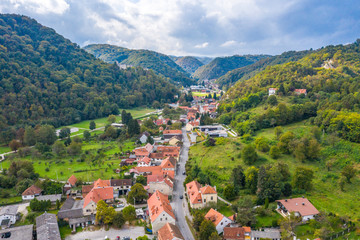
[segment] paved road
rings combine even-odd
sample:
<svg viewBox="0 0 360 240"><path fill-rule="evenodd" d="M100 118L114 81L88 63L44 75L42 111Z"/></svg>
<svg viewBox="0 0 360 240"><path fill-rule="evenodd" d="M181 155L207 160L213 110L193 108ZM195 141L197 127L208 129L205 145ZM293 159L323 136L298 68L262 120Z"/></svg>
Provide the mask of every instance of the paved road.
<svg viewBox="0 0 360 240"><path fill-rule="evenodd" d="M188 159L188 153L190 145L189 139L186 134L185 126L182 130L183 134L183 145L182 150L180 154L179 166L177 168L177 173L175 177L175 185L173 193L173 208L177 219L176 223L185 239L188 240L192 240L194 239L185 218L185 215L189 215L188 210L188 206L185 198L180 199L180 195L184 195L184 190L183 183L186 176L182 174L185 170L185 164Z"/></svg>

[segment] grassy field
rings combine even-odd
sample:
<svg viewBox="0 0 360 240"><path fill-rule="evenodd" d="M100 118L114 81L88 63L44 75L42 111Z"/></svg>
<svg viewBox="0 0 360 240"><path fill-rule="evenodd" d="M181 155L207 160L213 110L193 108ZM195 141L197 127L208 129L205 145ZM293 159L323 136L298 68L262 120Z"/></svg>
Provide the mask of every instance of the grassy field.
<svg viewBox="0 0 360 240"><path fill-rule="evenodd" d="M11 151L10 147L6 146L0 146L0 154L4 153L9 152Z"/></svg>
<svg viewBox="0 0 360 240"><path fill-rule="evenodd" d="M290 172L293 173L296 167L303 166L310 168L314 171L315 175L313 181L313 189L305 194L304 194L314 205L320 211L337 213L341 216L349 216L352 220L356 220L360 219L360 208L358 202L360 195L360 180L359 175L353 178L351 184L346 184L344 192L340 190L338 183L340 172L345 163L349 161L355 162L358 169L359 167L358 161L360 154L360 145L342 140L340 140L333 146L322 146L320 160L311 162L309 161L302 162L290 155L282 155L279 159L275 160L271 159L266 153L257 152L261 160L253 164L257 167L264 164L273 164L280 161L288 164ZM191 147L189 157L191 161L197 163L201 169L209 174L213 185L216 185L220 192L226 183L230 182L231 171L235 166L240 165L245 169L248 167L243 162L239 153L245 144L239 139L227 139L224 144L211 147L206 147L201 143ZM309 134L311 127L304 121L283 127L284 131L292 131L299 136L304 136ZM275 142L274 129L265 129L257 132L254 138L262 136L270 140L270 142ZM325 162L330 159L335 159L335 164L331 171L327 171Z"/></svg>
<svg viewBox="0 0 360 240"><path fill-rule="evenodd" d="M73 174L85 181L92 181L101 178L109 179L112 177L117 177L119 174L114 173L114 169L120 168L119 163L120 165L121 159L113 155L116 153L124 152L128 150L130 151L135 148L134 142L128 141L121 144L114 141L110 142L102 141L96 142L95 140L88 143L83 143L82 151L87 151L95 156L100 149L105 154L103 160L94 164L89 160L81 161L79 156L67 156L59 158L55 157L51 159L33 159L29 156L24 158L17 157L11 160L7 160L2 163L3 168L8 168L12 161L25 160L32 161L36 173L39 173L40 177L45 178L56 179L61 181L65 181ZM122 151L120 150L119 146L122 146Z"/></svg>

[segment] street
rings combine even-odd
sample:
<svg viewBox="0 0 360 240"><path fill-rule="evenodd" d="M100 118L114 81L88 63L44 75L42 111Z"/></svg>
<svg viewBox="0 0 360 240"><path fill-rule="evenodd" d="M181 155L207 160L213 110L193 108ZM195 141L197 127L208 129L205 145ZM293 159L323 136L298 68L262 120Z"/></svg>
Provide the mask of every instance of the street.
<svg viewBox="0 0 360 240"><path fill-rule="evenodd" d="M185 164L188 159L188 155L190 144L187 136L185 127L182 128L183 136L183 146L180 155L178 168L175 177L175 182L173 194L173 204L172 202L174 212L176 216L176 220L177 220L176 224L179 228L182 234L186 240L190 240L194 239L186 221L185 217L187 214L189 218L190 216L188 210L188 206L185 199L187 198L180 199L180 195L184 195L184 188L183 183L187 175L182 175L185 170Z"/></svg>

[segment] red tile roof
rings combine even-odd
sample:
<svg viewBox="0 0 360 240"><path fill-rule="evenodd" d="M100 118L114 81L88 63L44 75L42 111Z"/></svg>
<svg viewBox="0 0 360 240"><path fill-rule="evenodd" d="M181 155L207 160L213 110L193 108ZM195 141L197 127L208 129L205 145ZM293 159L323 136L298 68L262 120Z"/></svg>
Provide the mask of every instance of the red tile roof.
<svg viewBox="0 0 360 240"><path fill-rule="evenodd" d="M177 226L170 223L166 223L163 227L159 229L158 234L158 239L161 240L166 240L181 239L185 239L182 235L178 227Z"/></svg>
<svg viewBox="0 0 360 240"><path fill-rule="evenodd" d="M149 210L151 222L154 222L157 218L159 216L165 211L168 214L175 219L175 216L173 212L172 213L172 208L168 199L168 196L161 193L162 192L156 191L155 192L147 201Z"/></svg>
<svg viewBox="0 0 360 240"><path fill-rule="evenodd" d="M180 130L164 130L163 133L163 135L169 134L173 135L178 134L182 134L182 131Z"/></svg>
<svg viewBox="0 0 360 240"><path fill-rule="evenodd" d="M304 198L294 198L292 199L276 200L276 202L278 202L282 204L289 212L300 212L298 213L302 216L314 215L319 214L319 211L312 205L308 199Z"/></svg>
<svg viewBox="0 0 360 240"><path fill-rule="evenodd" d="M138 163L139 163L143 162L148 165L150 162L151 164L151 159L149 157L145 157L138 161Z"/></svg>
<svg viewBox="0 0 360 240"><path fill-rule="evenodd" d="M134 168L137 172L142 173L149 173L149 175L162 175L161 166L149 166L147 167L136 167Z"/></svg>
<svg viewBox="0 0 360 240"><path fill-rule="evenodd" d="M34 185L31 186L25 190L22 194L22 196L29 195L33 195L40 194L42 191L42 189Z"/></svg>
<svg viewBox="0 0 360 240"><path fill-rule="evenodd" d="M82 195L84 199L88 193L93 189L94 185L92 184L90 185L82 185Z"/></svg>
<svg viewBox="0 0 360 240"><path fill-rule="evenodd" d="M73 174L68 180L67 182L72 186L76 186L75 185L77 181L77 179Z"/></svg>
<svg viewBox="0 0 360 240"><path fill-rule="evenodd" d="M205 219L211 220L215 225L216 227L219 224L224 217L224 215L223 215L212 208L211 208L207 214L205 215Z"/></svg>
<svg viewBox="0 0 360 240"><path fill-rule="evenodd" d="M111 187L107 187L103 188L94 188L88 193L84 199L84 203L83 207L85 207L92 201L94 201L96 203L101 200L109 200L114 198L113 193L113 188Z"/></svg>
<svg viewBox="0 0 360 240"><path fill-rule="evenodd" d="M305 89L295 89L295 93L300 94L306 94L307 90Z"/></svg>
<svg viewBox="0 0 360 240"><path fill-rule="evenodd" d="M167 158L162 161L160 166L163 168L175 168L175 165L176 163L174 158L167 157Z"/></svg>
<svg viewBox="0 0 360 240"><path fill-rule="evenodd" d="M202 203L202 197L200 191L201 185L197 181L193 181L186 184L186 188L188 196L190 199L191 203L195 204L198 203Z"/></svg>
<svg viewBox="0 0 360 240"><path fill-rule="evenodd" d="M94 182L94 188L97 188L110 187L110 180L101 180L100 178Z"/></svg>
<svg viewBox="0 0 360 240"><path fill-rule="evenodd" d="M216 190L211 186L207 185L205 186L201 188L200 187L200 192L203 194L217 194Z"/></svg>
<svg viewBox="0 0 360 240"><path fill-rule="evenodd" d="M147 184L154 183L162 182L166 183L169 187L173 188L173 182L169 177L165 177L161 175L148 175L147 178Z"/></svg>
<svg viewBox="0 0 360 240"><path fill-rule="evenodd" d="M225 239L229 239L244 240L245 238L245 232L244 228L240 227L225 227L223 231L223 238Z"/></svg>
<svg viewBox="0 0 360 240"><path fill-rule="evenodd" d="M164 158L164 154L162 153L156 152L158 153L151 153L149 156L149 158L154 159L163 159Z"/></svg>

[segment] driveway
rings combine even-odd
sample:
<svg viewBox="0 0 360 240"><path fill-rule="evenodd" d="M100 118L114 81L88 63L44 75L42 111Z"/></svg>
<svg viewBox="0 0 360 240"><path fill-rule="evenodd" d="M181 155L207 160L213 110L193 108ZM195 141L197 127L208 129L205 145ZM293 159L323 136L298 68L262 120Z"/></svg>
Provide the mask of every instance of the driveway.
<svg viewBox="0 0 360 240"><path fill-rule="evenodd" d="M176 224L179 228L182 234L186 240L192 240L194 239L192 234L186 221L185 216L187 216L191 219L189 212L187 203L184 196L184 198L180 200L180 195L184 195L184 188L183 183L186 177L187 176L182 174L185 170L185 164L188 159L188 155L190 144L189 140L186 134L185 126L182 130L183 134L183 146L180 154L179 165L177 169L177 172L175 176L175 182L173 194L173 200L172 205L174 212L176 216Z"/></svg>
<svg viewBox="0 0 360 240"><path fill-rule="evenodd" d="M145 235L144 231L144 227L135 226L131 226L125 225L122 229L118 230L111 228L107 231L103 229L98 230L94 231L85 231L78 233L77 234L68 236L65 240L83 240L87 239L92 240L104 240L106 236L107 237L112 240L116 239L117 236L123 237L127 237L127 236L134 240L138 237L143 236ZM154 237L151 235L147 235L150 240Z"/></svg>

